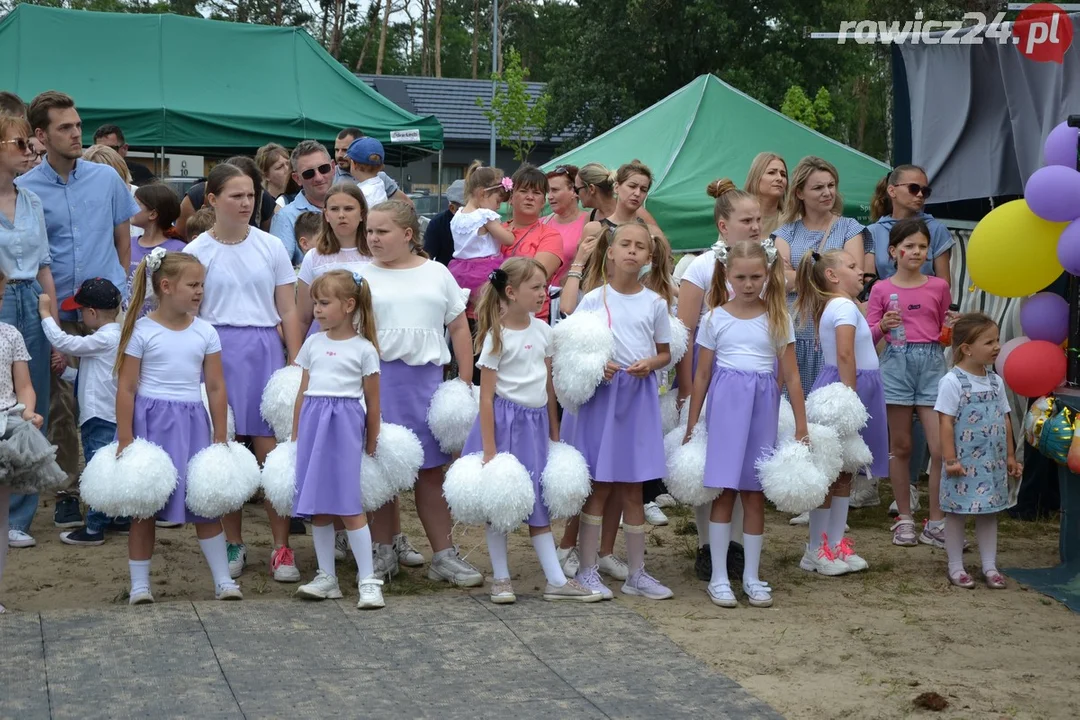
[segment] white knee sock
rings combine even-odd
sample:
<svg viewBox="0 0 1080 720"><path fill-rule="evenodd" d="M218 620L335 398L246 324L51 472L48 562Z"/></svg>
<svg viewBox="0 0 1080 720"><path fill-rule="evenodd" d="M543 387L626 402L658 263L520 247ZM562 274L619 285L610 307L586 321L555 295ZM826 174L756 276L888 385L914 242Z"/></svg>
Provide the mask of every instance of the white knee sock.
<svg viewBox="0 0 1080 720"><path fill-rule="evenodd" d="M709 529L710 552L712 563L712 572L710 584L714 586L729 582L727 566L727 549L730 543L731 523L710 522Z"/></svg>
<svg viewBox="0 0 1080 720"><path fill-rule="evenodd" d="M129 560L129 570L131 581L131 595L140 590L150 591L150 569L151 561L147 560L139 561Z"/></svg>
<svg viewBox="0 0 1080 720"><path fill-rule="evenodd" d="M834 548L840 543L843 538L847 519L850 501L850 497L845 497L833 496L832 501L827 530L830 548Z"/></svg>
<svg viewBox="0 0 1080 720"><path fill-rule="evenodd" d="M580 569L585 569L596 566L598 562L598 550L601 531L602 516L587 515L583 511L580 515L579 528Z"/></svg>
<svg viewBox="0 0 1080 720"><path fill-rule="evenodd" d="M531 540L545 575L547 582L553 586L560 587L566 584L567 580L560 564L551 532L531 536Z"/></svg>
<svg viewBox="0 0 1080 720"><path fill-rule="evenodd" d="M996 569L997 518L995 514L975 515L975 531L984 573Z"/></svg>
<svg viewBox="0 0 1080 720"><path fill-rule="evenodd" d="M809 516L809 538L808 543L810 550L815 551L822 545L822 536L827 534L828 527L831 511L829 508L818 508L810 511Z"/></svg>
<svg viewBox="0 0 1080 720"><path fill-rule="evenodd" d="M948 574L952 575L964 570L963 561L963 555L965 528L965 516L947 512L945 522L945 544L948 560Z"/></svg>
<svg viewBox="0 0 1080 720"><path fill-rule="evenodd" d="M0 583L2 581L8 548L7 541L9 524L8 507L9 509L10 490L10 486L4 486L0 491Z"/></svg>
<svg viewBox="0 0 1080 720"><path fill-rule="evenodd" d="M743 508L741 496L736 497L733 507L731 523L731 541L743 543Z"/></svg>
<svg viewBox="0 0 1080 720"><path fill-rule="evenodd" d="M361 579L366 579L374 574L372 549L372 541L369 526L366 525L356 530L347 530L348 541L358 568L358 574ZM332 551L330 557L334 557Z"/></svg>
<svg viewBox="0 0 1080 720"><path fill-rule="evenodd" d="M510 572L508 566L508 541L506 535L493 529L489 524L486 528L486 538L493 571L493 575L496 580L503 580L510 579Z"/></svg>
<svg viewBox="0 0 1080 720"><path fill-rule="evenodd" d="M695 523L697 528L698 544L699 549L710 543L710 528L711 502L695 506Z"/></svg>
<svg viewBox="0 0 1080 720"><path fill-rule="evenodd" d="M335 531L332 524L320 526L312 524L311 528L314 546L319 570L328 575L336 577L336 562L334 552Z"/></svg>
<svg viewBox="0 0 1080 720"><path fill-rule="evenodd" d="M223 531L210 539L199 539L200 546L212 573L215 585L225 585L234 584L229 571L226 539Z"/></svg>
<svg viewBox="0 0 1080 720"><path fill-rule="evenodd" d="M743 580L744 584L755 583L760 582L759 573L760 559L763 546L763 534L756 535L744 534L743 539L745 558L745 563L743 575Z"/></svg>
<svg viewBox="0 0 1080 720"><path fill-rule="evenodd" d="M624 522L623 528L627 550L627 557L629 572L631 576L636 572L644 568L645 560L645 525L629 525Z"/></svg>

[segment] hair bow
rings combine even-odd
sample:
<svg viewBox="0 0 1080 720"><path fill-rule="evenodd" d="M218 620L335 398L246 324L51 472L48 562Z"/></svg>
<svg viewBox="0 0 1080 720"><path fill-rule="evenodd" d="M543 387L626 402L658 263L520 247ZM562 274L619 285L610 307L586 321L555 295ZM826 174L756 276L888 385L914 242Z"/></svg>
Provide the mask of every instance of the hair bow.
<svg viewBox="0 0 1080 720"><path fill-rule="evenodd" d="M505 191L509 192L513 190L513 182L511 178L504 176L501 180L500 184Z"/></svg>
<svg viewBox="0 0 1080 720"><path fill-rule="evenodd" d="M161 267L162 261L166 254L165 248L160 246L153 249L146 259L146 265L150 270L151 272L155 272Z"/></svg>
<svg viewBox="0 0 1080 720"><path fill-rule="evenodd" d="M774 242L773 236L769 235L766 239L761 242L761 244L766 253L768 266L771 268L777 257L777 249Z"/></svg>
<svg viewBox="0 0 1080 720"><path fill-rule="evenodd" d="M357 286L362 286L363 282L363 278L360 273L353 271L352 276L354 281Z"/></svg>
<svg viewBox="0 0 1080 720"><path fill-rule="evenodd" d="M500 268L497 268L489 274L488 279L496 290L502 292L505 288L508 282L508 276L506 272Z"/></svg>
<svg viewBox="0 0 1080 720"><path fill-rule="evenodd" d="M729 249L723 238L721 236L711 248L715 255L717 261L726 265L728 258Z"/></svg>

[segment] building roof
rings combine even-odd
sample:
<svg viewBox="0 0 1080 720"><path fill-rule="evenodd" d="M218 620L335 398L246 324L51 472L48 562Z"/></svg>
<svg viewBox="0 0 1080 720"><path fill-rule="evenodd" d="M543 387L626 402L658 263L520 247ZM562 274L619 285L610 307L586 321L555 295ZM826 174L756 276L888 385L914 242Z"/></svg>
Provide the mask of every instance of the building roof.
<svg viewBox="0 0 1080 720"><path fill-rule="evenodd" d="M435 115L442 125L445 140L472 141L487 141L490 137L490 123L483 113L484 109L476 105L476 98L482 98L487 103L491 96L491 80L362 74L357 74L358 78L385 97L409 112L422 115ZM526 82L527 91L534 98L544 93L545 83ZM538 133L532 139L539 143L558 145L564 138L555 136L549 140Z"/></svg>

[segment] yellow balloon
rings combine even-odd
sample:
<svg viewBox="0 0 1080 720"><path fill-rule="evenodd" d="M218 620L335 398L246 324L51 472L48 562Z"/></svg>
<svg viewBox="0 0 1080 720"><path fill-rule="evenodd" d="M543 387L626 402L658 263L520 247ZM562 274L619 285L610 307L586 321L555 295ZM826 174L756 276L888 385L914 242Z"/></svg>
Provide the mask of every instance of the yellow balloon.
<svg viewBox="0 0 1080 720"><path fill-rule="evenodd" d="M1068 224L1051 222L1041 219L1032 212L1023 198L998 206L979 222L970 237L967 250L967 266L973 283L985 292L1002 297L1024 297L1043 290L1065 272L1057 257L1057 245L1060 234Z"/></svg>

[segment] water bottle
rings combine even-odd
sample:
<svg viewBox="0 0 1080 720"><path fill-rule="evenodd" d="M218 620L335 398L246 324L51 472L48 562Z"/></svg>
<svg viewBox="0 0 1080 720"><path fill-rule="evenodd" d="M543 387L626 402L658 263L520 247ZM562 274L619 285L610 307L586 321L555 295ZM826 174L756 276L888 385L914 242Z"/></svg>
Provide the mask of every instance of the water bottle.
<svg viewBox="0 0 1080 720"><path fill-rule="evenodd" d="M901 324L889 331L888 342L893 345L902 345L906 344L906 333L902 321ZM900 304L898 296L896 293L890 295L887 311L900 313Z"/></svg>
<svg viewBox="0 0 1080 720"><path fill-rule="evenodd" d="M939 339L941 344L948 347L952 344L953 328L959 312L960 308L959 304L951 304L941 331Z"/></svg>

